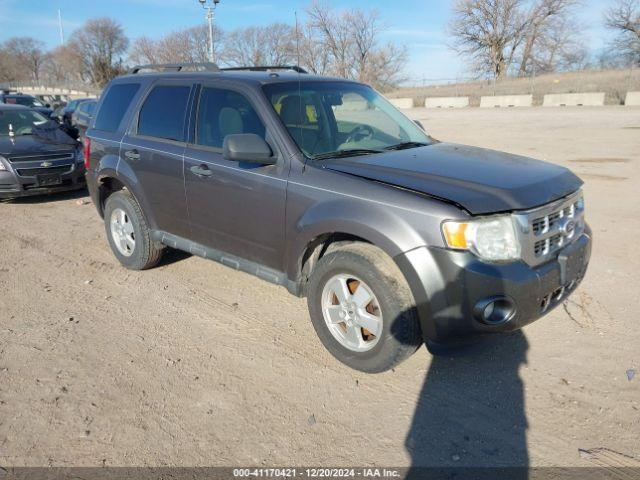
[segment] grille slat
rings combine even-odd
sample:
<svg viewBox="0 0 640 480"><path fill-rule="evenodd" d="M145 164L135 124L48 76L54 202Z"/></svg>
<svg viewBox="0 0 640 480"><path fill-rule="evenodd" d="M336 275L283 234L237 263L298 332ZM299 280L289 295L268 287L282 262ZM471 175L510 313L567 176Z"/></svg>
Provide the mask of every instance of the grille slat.
<svg viewBox="0 0 640 480"><path fill-rule="evenodd" d="M35 155L24 155L16 156L18 155L9 156L8 159L10 163L31 162L55 161L58 160L70 160L74 158L74 152L57 152L55 153L50 153Z"/></svg>
<svg viewBox="0 0 640 480"><path fill-rule="evenodd" d="M580 191L563 200L552 203L529 212L517 215L522 226L521 240L523 247L523 257L528 264L535 266L550 260L560 250L580 236L584 230L584 201Z"/></svg>
<svg viewBox="0 0 640 480"><path fill-rule="evenodd" d="M19 176L24 177L31 177L39 175L54 174L63 174L68 173L72 170L72 165L64 165L60 166L45 168L34 168L16 169Z"/></svg>

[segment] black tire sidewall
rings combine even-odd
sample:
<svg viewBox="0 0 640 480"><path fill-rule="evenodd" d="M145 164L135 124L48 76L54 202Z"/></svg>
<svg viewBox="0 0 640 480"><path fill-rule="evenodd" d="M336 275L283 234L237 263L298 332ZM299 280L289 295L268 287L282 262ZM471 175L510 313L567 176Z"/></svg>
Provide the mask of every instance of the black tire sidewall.
<svg viewBox="0 0 640 480"><path fill-rule="evenodd" d="M148 232L144 232L142 224L138 214L132 202L135 201L128 195L118 192L110 196L107 201L105 207L105 227L108 241L112 251L120 263L127 268L137 270L141 269L145 263L145 259L148 254L145 250L147 247L144 240ZM110 226L111 216L112 212L118 208L124 210L131 222L133 226L135 238L135 247L132 255L128 257L120 253L113 239Z"/></svg>
<svg viewBox="0 0 640 480"><path fill-rule="evenodd" d="M308 294L308 306L313 326L322 343L333 356L350 367L368 373L377 373L385 371L399 363L399 358L404 359L399 350L416 350L415 339L398 338L396 332L404 327L400 323L415 321L414 312L407 312L407 304L397 295L398 287L397 281L384 275L367 259L352 252L337 251L324 257L314 270L310 279ZM371 288L379 303L383 318L383 331L378 343L370 350L363 352L354 352L341 345L334 337L326 324L322 310L322 293L325 285L333 277L339 274L352 275L362 280Z"/></svg>

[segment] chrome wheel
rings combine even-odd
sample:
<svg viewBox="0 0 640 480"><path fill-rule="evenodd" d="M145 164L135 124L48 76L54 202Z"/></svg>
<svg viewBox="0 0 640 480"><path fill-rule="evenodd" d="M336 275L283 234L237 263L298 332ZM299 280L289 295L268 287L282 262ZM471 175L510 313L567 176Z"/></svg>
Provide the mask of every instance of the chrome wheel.
<svg viewBox="0 0 640 480"><path fill-rule="evenodd" d="M110 222L110 229L113 241L116 247L121 254L129 258L133 254L135 247L135 239L134 228L128 215L123 209L117 208L111 213Z"/></svg>
<svg viewBox="0 0 640 480"><path fill-rule="evenodd" d="M361 280L351 275L345 274L340 274L333 277L325 284L322 295L322 310L324 319L329 330L335 339L344 347L355 352L365 352L371 350L378 342L382 333L383 319L379 302L370 288Z"/></svg>

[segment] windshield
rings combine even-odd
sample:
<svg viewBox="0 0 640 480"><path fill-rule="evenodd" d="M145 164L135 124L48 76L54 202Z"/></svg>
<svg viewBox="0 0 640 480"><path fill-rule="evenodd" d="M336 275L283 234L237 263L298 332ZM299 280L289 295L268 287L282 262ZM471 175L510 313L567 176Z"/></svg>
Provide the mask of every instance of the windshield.
<svg viewBox="0 0 640 480"><path fill-rule="evenodd" d="M434 142L426 133L389 103L385 98L368 86L347 82L291 82L263 86L264 90L269 100L293 139L306 157L318 159L344 153L354 155L383 152L390 149L411 148L430 144Z"/></svg>
<svg viewBox="0 0 640 480"><path fill-rule="evenodd" d="M25 109L7 110L0 109L0 135L5 136L9 135L10 132L17 136L22 135L32 135L34 126L45 125L48 121L44 116L37 112Z"/></svg>
<svg viewBox="0 0 640 480"><path fill-rule="evenodd" d="M16 104L31 107L42 107L44 106L41 102L36 99L32 97L24 96L17 96L13 97L6 97L5 102L8 104Z"/></svg>

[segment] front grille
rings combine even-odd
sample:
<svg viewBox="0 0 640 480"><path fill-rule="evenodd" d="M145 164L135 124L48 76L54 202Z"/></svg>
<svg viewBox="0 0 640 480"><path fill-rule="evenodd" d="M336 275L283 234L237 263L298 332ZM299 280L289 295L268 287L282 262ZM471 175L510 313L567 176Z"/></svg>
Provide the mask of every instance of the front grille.
<svg viewBox="0 0 640 480"><path fill-rule="evenodd" d="M49 161L66 160L70 160L74 159L74 152L56 152L54 153L49 153L34 155L21 155L17 156L15 155L7 157L10 163L29 162L40 162Z"/></svg>
<svg viewBox="0 0 640 480"><path fill-rule="evenodd" d="M68 173L72 170L73 165L65 165L61 166L45 168L34 168L18 169L16 170L19 176L24 177L31 177L39 175L56 174L60 174L60 175Z"/></svg>
<svg viewBox="0 0 640 480"><path fill-rule="evenodd" d="M584 203L581 190L566 198L522 214L517 214L516 217L521 228L520 234L522 246L523 258L527 263L533 266L539 265L553 258L556 253L579 237L584 230Z"/></svg>

